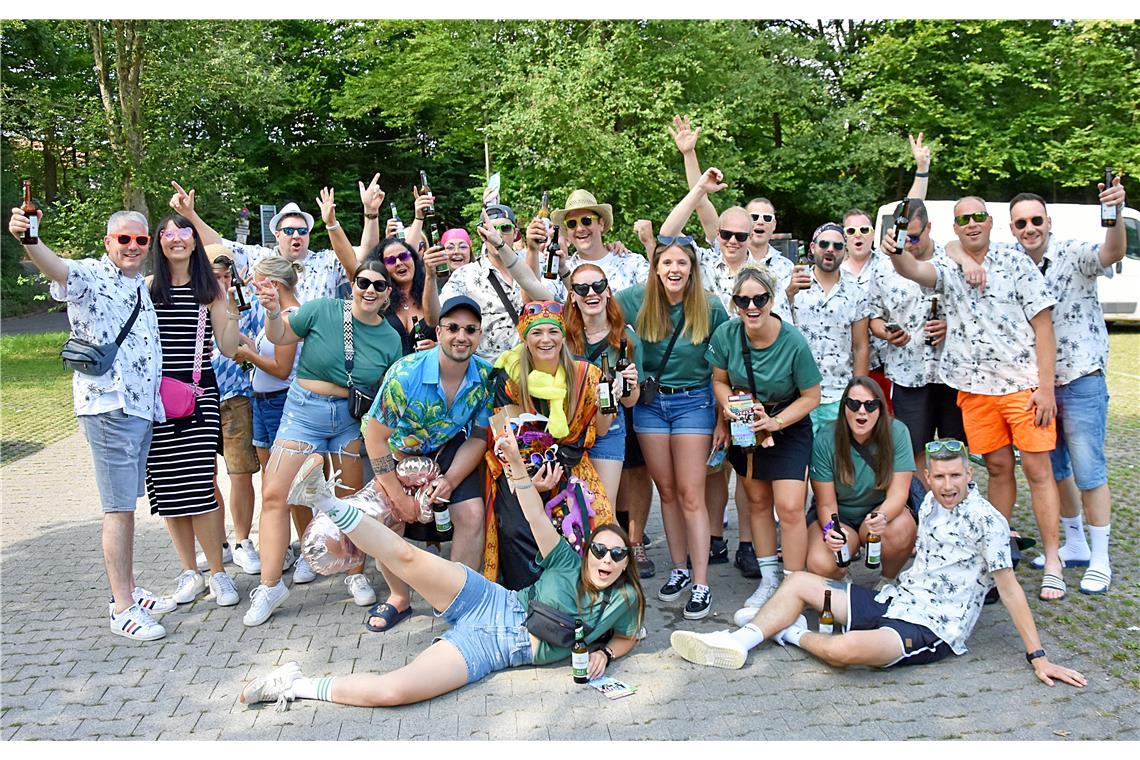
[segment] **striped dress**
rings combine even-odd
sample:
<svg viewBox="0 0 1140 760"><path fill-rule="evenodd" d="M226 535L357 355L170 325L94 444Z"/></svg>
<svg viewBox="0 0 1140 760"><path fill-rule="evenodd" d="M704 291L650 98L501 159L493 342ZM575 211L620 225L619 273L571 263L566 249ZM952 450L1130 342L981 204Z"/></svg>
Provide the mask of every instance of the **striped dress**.
<svg viewBox="0 0 1140 760"><path fill-rule="evenodd" d="M208 311L206 315L201 379L200 385L206 392L197 399L198 415L155 424L146 469L146 484L151 513L166 517L193 516L218 509L213 483L216 467L216 455L221 423L217 383L211 365L212 327ZM163 375L191 383L193 374L198 308L190 286L170 286L172 305L155 305L161 341Z"/></svg>

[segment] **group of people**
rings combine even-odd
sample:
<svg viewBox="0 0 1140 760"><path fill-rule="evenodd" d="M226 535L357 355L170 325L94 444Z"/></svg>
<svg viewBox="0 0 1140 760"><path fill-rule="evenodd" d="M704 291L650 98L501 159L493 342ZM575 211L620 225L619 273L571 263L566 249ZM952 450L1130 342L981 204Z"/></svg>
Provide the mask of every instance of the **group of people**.
<svg viewBox="0 0 1140 760"><path fill-rule="evenodd" d="M836 666L913 664L961 653L992 587L1009 610L1038 678L1084 685L1082 675L1048 661L1012 569L1025 540L1010 530L1017 447L1043 544L1041 600L1064 598L1063 564L1087 566L1080 591L1107 592L1110 503L1104 455L1108 342L1095 285L1125 253L1124 226L1109 227L1102 245L1054 237L1044 199L1025 192L1010 202L1015 246L992 245L985 201L968 195L955 206L954 241L936 245L923 201L931 159L921 135L911 142L918 170L904 205L906 240L888 232L875 250L873 218L858 208L818 227L795 262L773 247L777 209L764 197L717 212L710 198L726 187L722 173L697 162L698 129L679 116L671 128L690 190L654 232L646 219L633 226L645 255L602 240L615 227L613 209L580 188L549 216L538 214L526 224L488 188L475 232L452 228L428 244L435 196L416 192L414 223L379 230L380 176L358 186L364 213L362 240L354 247L338 220L334 191L325 187L316 200L331 249L310 250L315 217L290 202L271 220L276 246L225 241L195 210L195 194L177 184L153 242L146 217L124 210L109 217L102 259L63 259L39 240L24 247L67 307L74 337L116 352L110 371L74 375L75 412L91 448L101 502L111 632L142 642L166 635L156 617L209 593L220 607L241 603L228 563L259 577L242 618L247 627L265 624L298 585L316 580L314 568L291 547L319 511L376 563L389 592L380 603L362 561L343 578L370 631L388 631L412 614L413 589L453 627L413 662L393 673L312 679L291 663L246 685L244 702L311 698L358 705L397 705L433 697L511 665L548 663L571 656L564 629L576 618L584 625L590 677L600 676L644 635L642 581L658 573L644 548L653 487L658 491L670 566L656 597L700 621L713 607L708 565L729 562L723 517L734 472L740 540L732 564L759 584L736 614L736 632L674 632L672 648L691 662L734 668L765 638L802 647ZM181 567L172 593L158 596L136 583L133 559L134 503L142 495L166 524ZM846 565L874 544L883 577L874 591L850 584ZM399 477L402 460L433 459L439 475L413 494ZM825 594L842 636L808 632L802 609L824 607ZM989 478L986 498L971 482L970 450L984 457ZM370 488L388 510L377 519L351 497ZM1124 206L1119 180L1101 190L1101 203ZM9 232L23 240L30 219L13 208ZM174 411L172 392L189 386L193 408ZM217 454L230 474L228 500L217 487ZM261 472L257 545L252 538L256 472ZM226 540L225 501L229 502L234 541ZM702 234L684 234L695 211ZM446 508L450 526L428 519Z"/></svg>

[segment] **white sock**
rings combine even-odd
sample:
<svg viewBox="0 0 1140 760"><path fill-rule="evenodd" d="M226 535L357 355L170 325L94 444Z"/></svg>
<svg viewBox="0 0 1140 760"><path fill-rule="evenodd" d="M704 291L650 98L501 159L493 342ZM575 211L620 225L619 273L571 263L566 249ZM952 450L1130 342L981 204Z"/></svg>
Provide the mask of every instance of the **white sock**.
<svg viewBox="0 0 1140 760"><path fill-rule="evenodd" d="M1083 559L1089 555L1089 547L1083 531L1083 518L1079 514L1075 517L1062 517L1060 519L1064 539L1062 559Z"/></svg>
<svg viewBox="0 0 1140 760"><path fill-rule="evenodd" d="M807 628L794 624L781 632L780 636L783 641L799 647L801 638L804 634L808 632Z"/></svg>
<svg viewBox="0 0 1140 760"><path fill-rule="evenodd" d="M1096 567L1102 570L1106 570L1110 567L1110 563L1108 550L1111 524L1101 527L1089 525L1089 534L1091 542L1091 548L1090 567Z"/></svg>
<svg viewBox="0 0 1140 760"><path fill-rule="evenodd" d="M765 637L763 633L755 624L749 623L749 624L729 634L747 650L750 650L764 641Z"/></svg>
<svg viewBox="0 0 1140 760"><path fill-rule="evenodd" d="M314 699L324 701L332 701L331 692L333 677L309 678L302 677L294 681L290 689L297 699Z"/></svg>
<svg viewBox="0 0 1140 760"><path fill-rule="evenodd" d="M769 585L776 585L779 581L778 559L776 555L757 557L758 564L762 575L763 582Z"/></svg>
<svg viewBox="0 0 1140 760"><path fill-rule="evenodd" d="M347 533L355 529L363 518L363 514L355 506L336 498L329 498L322 501L322 507L340 530Z"/></svg>

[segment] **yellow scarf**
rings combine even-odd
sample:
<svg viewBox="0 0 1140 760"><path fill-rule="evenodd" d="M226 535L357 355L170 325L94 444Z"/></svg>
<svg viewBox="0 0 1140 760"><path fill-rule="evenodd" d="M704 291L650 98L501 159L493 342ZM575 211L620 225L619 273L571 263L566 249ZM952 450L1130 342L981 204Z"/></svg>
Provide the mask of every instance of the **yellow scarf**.
<svg viewBox="0 0 1140 760"><path fill-rule="evenodd" d="M556 439L564 438L570 433L563 403L568 393L566 370L560 365L555 375L537 370L531 370L527 378L527 388L530 395L550 402L548 416L547 431ZM526 350L525 343L501 353L494 366L505 369L511 379L517 384L519 379L519 358L521 351Z"/></svg>

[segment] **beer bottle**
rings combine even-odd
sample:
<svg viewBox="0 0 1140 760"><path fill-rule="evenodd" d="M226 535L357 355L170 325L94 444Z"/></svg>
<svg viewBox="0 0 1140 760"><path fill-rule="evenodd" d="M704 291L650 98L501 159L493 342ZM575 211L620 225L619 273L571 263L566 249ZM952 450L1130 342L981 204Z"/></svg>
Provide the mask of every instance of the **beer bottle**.
<svg viewBox="0 0 1140 760"><path fill-rule="evenodd" d="M235 292L235 296L239 311L246 311L251 309L252 307L244 292L244 283L237 270L236 263L231 261L230 267L232 284Z"/></svg>
<svg viewBox="0 0 1140 760"><path fill-rule="evenodd" d="M432 194L430 189L425 171L421 170L419 171L420 181L420 195L428 195ZM433 205L426 208L424 212L426 218L427 217L433 216L437 213Z"/></svg>
<svg viewBox="0 0 1140 760"><path fill-rule="evenodd" d="M931 304L929 317L929 321L939 320L938 300L938 296L934 295L931 299ZM929 346L933 346L933 337L928 333L927 333L924 340L925 345Z"/></svg>
<svg viewBox="0 0 1140 760"><path fill-rule="evenodd" d="M32 199L30 180L26 179L22 181L23 191L23 201L21 205L21 211L28 217L29 225L21 238L21 244L26 245L34 245L39 242L38 231L39 224L38 207Z"/></svg>
<svg viewBox="0 0 1140 760"><path fill-rule="evenodd" d="M551 239L547 249L547 257L543 273L543 277L547 279L556 280L560 278L561 258L562 260L558 239L560 229L558 225L554 225Z"/></svg>
<svg viewBox="0 0 1140 760"><path fill-rule="evenodd" d="M447 503L440 503L436 502L432 507L435 526L436 530L440 535L445 540L450 538L453 530L453 525L451 520Z"/></svg>
<svg viewBox="0 0 1140 760"><path fill-rule="evenodd" d="M406 235L404 226L397 212L395 202L390 203L391 215L391 219L395 220L397 224L395 234L396 238L400 240L405 240Z"/></svg>
<svg viewBox="0 0 1140 760"><path fill-rule="evenodd" d="M603 352L601 359L601 376L598 386L599 407L602 414L611 415L617 413L617 405L613 395L612 383L613 379L613 374L609 363L608 352Z"/></svg>
<svg viewBox="0 0 1140 760"><path fill-rule="evenodd" d="M626 337L622 337L620 343L619 355L616 364L616 370L619 374L623 373L625 369L631 365L631 361L629 357L629 352L628 341ZM622 374L622 397L626 398L630 396L632 392L632 387L628 380Z"/></svg>
<svg viewBox="0 0 1140 760"><path fill-rule="evenodd" d="M411 333L414 346L415 345L425 338L425 322L417 316L413 315L412 318L412 328Z"/></svg>
<svg viewBox="0 0 1140 760"><path fill-rule="evenodd" d="M1101 227L1113 227L1117 225L1118 210L1117 206L1106 204L1101 204ZM1106 166L1104 170L1104 183L1106 191L1111 187L1114 177L1111 167ZM25 188L25 201L27 204L28 192Z"/></svg>
<svg viewBox="0 0 1140 760"><path fill-rule="evenodd" d="M550 234L552 223L550 219L549 198L549 191L544 191L542 195L541 207L536 217L542 219L548 235Z"/></svg>
<svg viewBox="0 0 1140 760"><path fill-rule="evenodd" d="M835 551L836 562L839 567L846 567L850 565L851 560L849 548L845 542L839 551ZM841 536L846 543L846 535L840 522L838 514L833 514L832 517L833 530Z"/></svg>
<svg viewBox="0 0 1140 760"><path fill-rule="evenodd" d="M589 655L586 643L583 623L581 619L575 618L575 637L573 646L571 651L572 655L571 659L573 679L575 683L584 684L588 682L588 669Z"/></svg>
<svg viewBox="0 0 1140 760"><path fill-rule="evenodd" d="M441 225L437 216L433 216L426 224L427 235L429 247L432 247L438 243L442 236ZM450 267L446 259L436 264L435 269L437 277L447 277L450 273Z"/></svg>
<svg viewBox="0 0 1140 760"><path fill-rule="evenodd" d="M822 634L833 634L834 630L834 617L831 608L831 590L824 590L824 601L823 608L819 617L819 627L818 632Z"/></svg>
<svg viewBox="0 0 1140 760"><path fill-rule="evenodd" d="M909 220L910 199L904 199L899 214L895 219L895 237L896 253L901 253L904 249L910 218Z"/></svg>
<svg viewBox="0 0 1140 760"><path fill-rule="evenodd" d="M865 561L865 566L869 569L878 570L881 565L881 537L875 533L869 531L866 544L867 553Z"/></svg>

